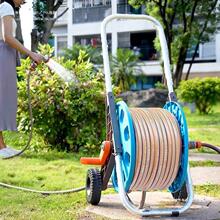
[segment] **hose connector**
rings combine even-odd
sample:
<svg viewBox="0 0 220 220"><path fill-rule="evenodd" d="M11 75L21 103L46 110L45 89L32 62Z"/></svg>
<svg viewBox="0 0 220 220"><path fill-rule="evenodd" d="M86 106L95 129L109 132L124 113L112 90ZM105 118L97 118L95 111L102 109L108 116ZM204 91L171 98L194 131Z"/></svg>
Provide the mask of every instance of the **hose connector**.
<svg viewBox="0 0 220 220"><path fill-rule="evenodd" d="M202 146L202 142L198 141L189 141L189 149L200 149Z"/></svg>

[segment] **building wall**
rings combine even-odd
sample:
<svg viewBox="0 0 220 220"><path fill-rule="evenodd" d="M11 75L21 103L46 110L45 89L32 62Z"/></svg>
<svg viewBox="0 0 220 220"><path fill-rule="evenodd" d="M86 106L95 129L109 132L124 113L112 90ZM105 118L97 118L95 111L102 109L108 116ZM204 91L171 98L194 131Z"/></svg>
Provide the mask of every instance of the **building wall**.
<svg viewBox="0 0 220 220"><path fill-rule="evenodd" d="M63 34L67 35L67 25L62 25L64 26L55 26L53 29L53 35L63 35Z"/></svg>
<svg viewBox="0 0 220 220"><path fill-rule="evenodd" d="M216 47L215 45L216 53L216 62L220 63L220 32L218 33L217 33L215 38L216 40Z"/></svg>
<svg viewBox="0 0 220 220"><path fill-rule="evenodd" d="M73 45L75 37L83 36L96 35L100 35L101 21L96 22L78 23L74 23L73 16L73 0L68 0L67 5L69 9L66 15L66 25L62 26L65 22L57 23L54 28L55 42L58 43L60 39L65 39L63 38L59 38L59 36L66 36L67 42L67 46L70 47ZM211 42L204 45L200 45L199 52L199 56L195 59L198 61L203 61L206 63L197 63L193 64L191 77L196 76L203 76L207 75L214 76L212 75L220 76L220 33L216 34ZM115 54L117 50L118 44L118 34L119 32L119 40L123 38L123 37L128 39L128 35L125 34L130 32L134 33L148 31L155 31L154 27L146 21L119 21L110 23L107 28L107 33L111 34L112 48L112 53ZM161 75L162 71L160 65L158 61L141 62L140 64L141 68L146 75ZM112 7L110 11L106 15L106 17L109 13L113 14L117 12L117 0L112 0ZM184 68L184 72L186 72L188 64L186 64ZM125 2L120 0L120 3ZM99 1L97 0L97 5Z"/></svg>

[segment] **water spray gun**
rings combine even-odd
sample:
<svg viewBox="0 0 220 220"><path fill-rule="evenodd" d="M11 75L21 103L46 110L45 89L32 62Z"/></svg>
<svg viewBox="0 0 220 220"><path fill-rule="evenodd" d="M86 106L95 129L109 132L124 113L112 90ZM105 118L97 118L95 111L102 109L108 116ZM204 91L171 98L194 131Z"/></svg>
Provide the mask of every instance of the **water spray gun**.
<svg viewBox="0 0 220 220"><path fill-rule="evenodd" d="M58 75L66 82L74 82L76 83L78 81L75 75L72 71L68 70L65 68L60 64L48 56L43 57L45 58L44 60L45 64L49 67L49 69ZM37 65L35 62L32 62L31 66L31 70L35 70L35 69Z"/></svg>

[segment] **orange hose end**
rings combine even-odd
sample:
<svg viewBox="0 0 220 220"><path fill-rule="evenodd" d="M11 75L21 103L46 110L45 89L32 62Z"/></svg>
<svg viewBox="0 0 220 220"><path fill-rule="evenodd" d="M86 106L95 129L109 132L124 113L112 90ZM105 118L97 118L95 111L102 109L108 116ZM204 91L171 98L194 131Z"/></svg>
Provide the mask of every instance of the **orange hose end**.
<svg viewBox="0 0 220 220"><path fill-rule="evenodd" d="M80 163L86 165L100 165L100 159L98 158L82 157L80 160Z"/></svg>
<svg viewBox="0 0 220 220"><path fill-rule="evenodd" d="M199 149L202 147L202 142L198 141L196 141L196 148Z"/></svg>
<svg viewBox="0 0 220 220"><path fill-rule="evenodd" d="M103 144L103 148L100 153L99 157L94 158L88 157L83 157L80 159L80 163L82 164L89 165L104 165L107 159L110 154L111 148L111 142L109 141L104 141Z"/></svg>

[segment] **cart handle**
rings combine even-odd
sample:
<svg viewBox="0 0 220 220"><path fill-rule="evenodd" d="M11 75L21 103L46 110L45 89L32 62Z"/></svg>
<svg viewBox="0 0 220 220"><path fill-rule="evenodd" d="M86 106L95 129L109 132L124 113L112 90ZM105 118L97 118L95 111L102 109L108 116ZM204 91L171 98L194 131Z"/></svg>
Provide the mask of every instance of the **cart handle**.
<svg viewBox="0 0 220 220"><path fill-rule="evenodd" d="M103 54L104 68L106 87L106 92L112 92L112 86L110 72L109 56L108 51L107 38L106 27L109 22L116 19L140 20L145 20L151 22L155 27L159 35L160 45L161 43L162 58L164 62L164 70L168 88L170 102L171 100L171 96L173 93L173 84L170 66L169 55L166 38L164 32L162 25L154 18L150 16L146 15L139 15L119 14L115 14L109 16L104 19L101 25L101 30L102 48Z"/></svg>
<svg viewBox="0 0 220 220"><path fill-rule="evenodd" d="M109 156L111 152L111 142L109 141L104 141L103 144L99 157L94 158L90 157L83 157L80 159L80 163L86 165L101 165L103 166L106 162L106 161Z"/></svg>

